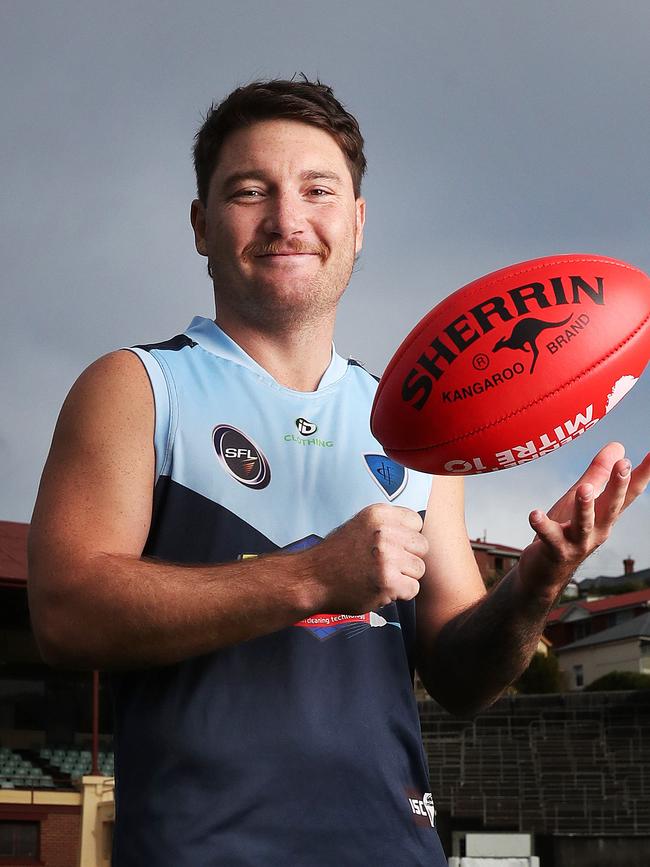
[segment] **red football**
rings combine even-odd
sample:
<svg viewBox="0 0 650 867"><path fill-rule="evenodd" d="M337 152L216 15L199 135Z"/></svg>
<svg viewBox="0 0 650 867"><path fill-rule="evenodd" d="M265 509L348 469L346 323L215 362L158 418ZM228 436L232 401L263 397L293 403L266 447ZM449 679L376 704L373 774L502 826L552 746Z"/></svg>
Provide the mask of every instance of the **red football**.
<svg viewBox="0 0 650 867"><path fill-rule="evenodd" d="M628 263L597 255L572 254L551 256L511 265L474 281L453 293L426 315L401 344L380 380L371 415L371 429L389 456L407 467L443 475L489 472L532 461L576 438L610 411L639 378L650 356L650 278Z"/></svg>

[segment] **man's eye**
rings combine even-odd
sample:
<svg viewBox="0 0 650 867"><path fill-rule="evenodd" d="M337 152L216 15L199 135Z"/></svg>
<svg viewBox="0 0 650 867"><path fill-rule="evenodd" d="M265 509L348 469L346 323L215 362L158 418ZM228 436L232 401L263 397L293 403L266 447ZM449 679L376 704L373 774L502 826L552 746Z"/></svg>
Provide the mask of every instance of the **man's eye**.
<svg viewBox="0 0 650 867"><path fill-rule="evenodd" d="M240 190L234 194L235 197L250 198L255 198L261 195L260 190L250 189L245 190Z"/></svg>
<svg viewBox="0 0 650 867"><path fill-rule="evenodd" d="M313 196L317 197L321 197L325 196L329 194L329 191L321 188L313 188L310 192Z"/></svg>

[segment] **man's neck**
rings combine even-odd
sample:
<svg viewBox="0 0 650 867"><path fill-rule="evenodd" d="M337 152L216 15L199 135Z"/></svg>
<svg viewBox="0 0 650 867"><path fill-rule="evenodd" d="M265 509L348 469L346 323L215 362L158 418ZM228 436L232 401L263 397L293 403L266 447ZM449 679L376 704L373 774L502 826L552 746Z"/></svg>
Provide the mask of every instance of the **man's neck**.
<svg viewBox="0 0 650 867"><path fill-rule="evenodd" d="M262 331L256 327L217 314L216 324L282 386L298 391L314 392L332 360L332 343L335 320L304 324L300 326L292 325L286 329Z"/></svg>

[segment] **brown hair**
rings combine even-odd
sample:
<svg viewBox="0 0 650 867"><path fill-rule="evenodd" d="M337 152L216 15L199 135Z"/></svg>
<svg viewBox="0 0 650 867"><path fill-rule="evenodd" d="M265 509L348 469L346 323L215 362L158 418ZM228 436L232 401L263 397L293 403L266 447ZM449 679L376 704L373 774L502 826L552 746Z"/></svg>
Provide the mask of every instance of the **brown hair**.
<svg viewBox="0 0 650 867"><path fill-rule="evenodd" d="M236 89L219 104L212 104L201 127L196 135L193 153L199 200L206 205L210 181L217 163L221 147L229 133L259 121L280 118L297 120L320 128L332 135L343 152L352 177L355 197L359 198L362 178L366 168L366 162L363 152L363 140L357 120L336 99L331 88L319 81L311 82L303 75L302 80L282 80L256 81Z"/></svg>

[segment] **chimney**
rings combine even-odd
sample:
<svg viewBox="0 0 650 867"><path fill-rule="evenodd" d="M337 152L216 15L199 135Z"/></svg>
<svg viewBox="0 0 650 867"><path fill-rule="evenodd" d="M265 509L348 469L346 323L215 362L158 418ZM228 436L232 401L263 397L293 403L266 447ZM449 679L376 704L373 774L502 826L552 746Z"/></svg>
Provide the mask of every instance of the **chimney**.
<svg viewBox="0 0 650 867"><path fill-rule="evenodd" d="M629 575L634 573L635 561L629 556L623 560L624 570L624 575Z"/></svg>

